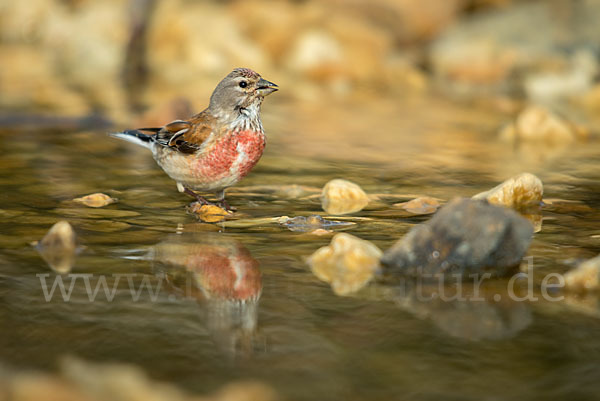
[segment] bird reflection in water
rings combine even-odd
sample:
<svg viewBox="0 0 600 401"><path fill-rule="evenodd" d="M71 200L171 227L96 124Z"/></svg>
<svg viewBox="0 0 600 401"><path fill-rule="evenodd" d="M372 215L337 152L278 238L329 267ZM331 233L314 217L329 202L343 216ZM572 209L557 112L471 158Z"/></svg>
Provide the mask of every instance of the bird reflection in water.
<svg viewBox="0 0 600 401"><path fill-rule="evenodd" d="M262 289L262 281L258 262L240 242L220 234L202 233L173 234L153 248L153 259L162 272L170 290L174 293L187 299L194 299L201 302L204 306L207 327L217 345L224 351L233 357L237 355L250 355L256 347L256 334L258 303Z"/></svg>

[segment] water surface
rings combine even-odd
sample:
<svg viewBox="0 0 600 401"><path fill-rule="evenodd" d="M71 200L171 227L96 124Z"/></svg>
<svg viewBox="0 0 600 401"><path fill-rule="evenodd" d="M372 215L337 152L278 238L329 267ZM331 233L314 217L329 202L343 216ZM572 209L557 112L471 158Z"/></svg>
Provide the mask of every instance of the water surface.
<svg viewBox="0 0 600 401"><path fill-rule="evenodd" d="M2 133L0 160L0 317L4 329L0 334L0 361L13 367L55 370L62 355L74 355L88 360L128 362L141 366L150 376L202 394L238 378L262 379L291 400L484 399L594 399L600 388L600 318L597 298L572 298L563 302L484 302L474 306L453 303L419 304L408 294L399 295L391 284L376 281L353 297L335 297L329 286L313 276L303 259L332 238L293 231L275 223L243 228L227 228L200 222L185 209L190 200L176 191L174 183L157 167L148 152L106 136L106 131L66 132L29 130ZM535 237L529 252L537 275L567 271L576 261L595 256L600 250L600 143L594 139L559 149L516 147L498 142L495 133L507 117L498 112L430 99L391 101L375 100L369 104L350 102L328 105L266 104L264 122L269 137L266 152L256 169L240 184L252 193L231 190L229 200L242 218L324 215L315 196L290 197L263 186L298 185L319 188L332 178L346 178L359 184L370 194L396 195L355 215L371 219L335 229L369 240L384 250L426 217L401 217L388 212L392 203L423 194L446 200L486 190L514 174L529 171L544 181L545 197L577 201L567 206L544 209L542 230ZM57 292L46 302L40 280L51 284L57 276L28 243L41 239L51 225L66 218L76 230L82 248L71 273L79 274L68 303ZM100 191L119 199L117 203L96 210L71 202L72 198ZM111 287L120 276L112 302L101 291L93 303L88 299L84 276L93 287L102 275ZM136 301L130 290L144 284L158 290L153 295L143 290ZM66 284L75 276L63 276Z"/></svg>

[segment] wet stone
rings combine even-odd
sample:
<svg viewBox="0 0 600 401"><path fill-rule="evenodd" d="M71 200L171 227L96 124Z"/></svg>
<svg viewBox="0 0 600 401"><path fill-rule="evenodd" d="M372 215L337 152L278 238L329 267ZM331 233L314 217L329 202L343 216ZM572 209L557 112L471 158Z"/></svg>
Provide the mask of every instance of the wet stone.
<svg viewBox="0 0 600 401"><path fill-rule="evenodd" d="M430 220L423 224L416 226L385 253L381 261L392 273L424 278L450 276L468 279L468 275L489 273L489 277L505 276L512 272L520 263L530 244L533 232L531 223L514 211L493 205L481 200L456 199L444 207Z"/></svg>
<svg viewBox="0 0 600 401"><path fill-rule="evenodd" d="M188 209L190 213L194 214L199 219L204 222L210 223L219 222L225 220L228 216L232 214L221 208L215 205L203 205L197 202L195 202L190 205Z"/></svg>
<svg viewBox="0 0 600 401"><path fill-rule="evenodd" d="M321 195L322 208L328 213L336 215L340 215L353 213L360 211L369 203L369 199L366 193L356 183L341 179L335 179L328 182L323 188Z"/></svg>
<svg viewBox="0 0 600 401"><path fill-rule="evenodd" d="M535 175L528 173L522 173L505 181L497 186L488 191L482 192L473 196L473 199L485 199L490 203L518 209L529 206L540 205L542 200L543 192L543 185L540 179Z"/></svg>

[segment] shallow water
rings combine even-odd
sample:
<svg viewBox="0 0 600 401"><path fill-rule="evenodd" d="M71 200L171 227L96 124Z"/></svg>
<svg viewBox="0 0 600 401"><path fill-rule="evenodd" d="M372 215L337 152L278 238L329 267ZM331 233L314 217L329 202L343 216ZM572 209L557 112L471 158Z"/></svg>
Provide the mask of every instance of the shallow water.
<svg viewBox="0 0 600 401"><path fill-rule="evenodd" d="M237 228L199 222L184 210L189 201L156 165L147 151L105 136L105 132L3 132L0 147L0 316L4 329L0 334L0 362L19 368L55 369L61 356L72 355L95 361L118 361L138 364L153 377L202 393L238 378L257 378L272 385L289 400L466 399L594 399L600 388L600 312L598 298L571 298L561 302L420 303L409 289L401 294L395 285L378 280L352 297L335 297L329 286L313 276L303 259L330 241L331 235L316 236L275 223ZM560 149L518 148L496 141L496 130L507 117L492 111L430 99L395 101L349 102L322 107L265 104L264 124L269 138L266 152L256 169L239 185L247 191L232 189L228 198L240 218L324 215L310 187L319 188L332 178L345 178L360 184L369 194L383 194L382 201L355 215L370 218L334 228L371 241L384 250L425 217L403 217L391 211L391 204L423 195L445 199L476 194L524 170L538 175L545 184L545 196L578 202L543 208L542 230L536 234L529 252L536 277L552 272L562 273L579 260L595 256L600 250L600 142L594 140ZM59 220L67 219L77 231L81 249L70 277L56 275L30 245ZM119 199L116 203L96 210L73 202L73 198L100 191ZM46 302L42 282L50 284L60 276L67 287L75 279L69 303L64 301L59 290ZM91 303L85 281L94 289L101 276L115 292L111 302L102 290ZM295 183L309 189L278 192L277 187ZM491 282L491 290L503 288L505 281Z"/></svg>

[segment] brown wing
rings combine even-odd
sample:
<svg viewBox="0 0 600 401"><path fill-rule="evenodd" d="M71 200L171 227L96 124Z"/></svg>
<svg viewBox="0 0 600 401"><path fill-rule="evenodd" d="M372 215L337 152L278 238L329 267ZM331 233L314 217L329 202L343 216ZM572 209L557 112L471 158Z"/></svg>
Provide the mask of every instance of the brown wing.
<svg viewBox="0 0 600 401"><path fill-rule="evenodd" d="M214 122L214 118L204 111L194 116L187 121L179 120L174 121L166 125L160 129L141 129L143 130L156 132L154 139L160 145L171 148L179 152L188 154L195 153L201 146L204 141L209 137L213 130Z"/></svg>

